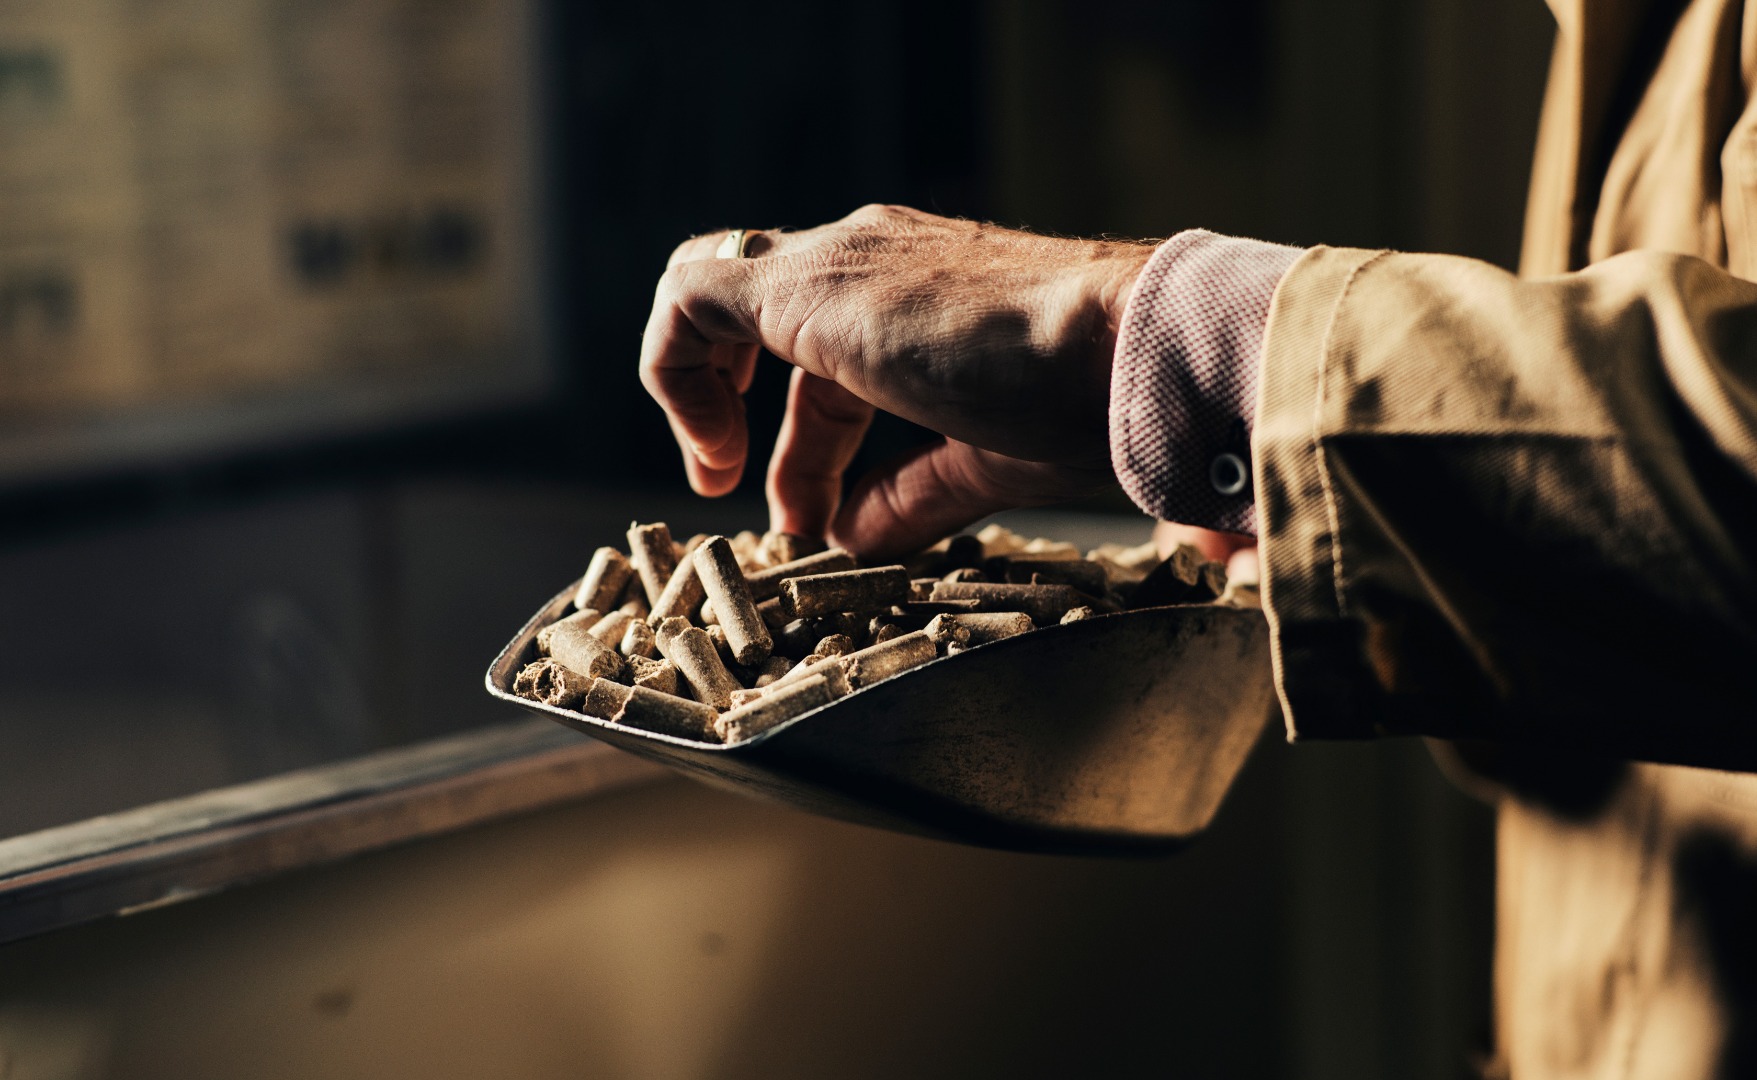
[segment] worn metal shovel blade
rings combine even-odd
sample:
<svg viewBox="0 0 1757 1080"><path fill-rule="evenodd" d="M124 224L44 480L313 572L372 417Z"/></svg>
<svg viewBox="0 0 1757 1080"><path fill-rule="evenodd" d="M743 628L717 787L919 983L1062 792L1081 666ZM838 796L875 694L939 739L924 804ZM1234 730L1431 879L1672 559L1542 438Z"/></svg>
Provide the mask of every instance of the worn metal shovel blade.
<svg viewBox="0 0 1757 1080"><path fill-rule="evenodd" d="M535 702L511 693L517 671L536 657L535 632L568 611L573 585L535 615L495 660L485 679L490 693L626 750L673 766L719 786L757 793L828 816L978 845L1033 851L1134 851L1173 848L1205 829L1264 727L1273 704L1268 626L1259 611L1215 605L1181 605L1138 610L1040 629L918 667L800 716L748 742L728 747L661 735Z"/></svg>

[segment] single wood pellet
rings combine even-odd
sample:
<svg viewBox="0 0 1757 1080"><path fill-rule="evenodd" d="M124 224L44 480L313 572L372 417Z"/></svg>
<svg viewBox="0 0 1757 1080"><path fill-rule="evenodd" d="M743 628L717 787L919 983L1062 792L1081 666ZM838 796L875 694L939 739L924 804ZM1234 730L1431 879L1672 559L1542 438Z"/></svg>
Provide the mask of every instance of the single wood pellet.
<svg viewBox="0 0 1757 1080"><path fill-rule="evenodd" d="M782 607L797 619L844 612L862 612L882 609L907 600L911 591L907 569L899 565L835 572L786 579L781 584Z"/></svg>
<svg viewBox="0 0 1757 1080"><path fill-rule="evenodd" d="M772 652L773 641L727 539L715 536L698 548L692 556L707 600L713 604L715 613L724 631L733 656L738 663L746 666L758 664Z"/></svg>
<svg viewBox="0 0 1757 1080"><path fill-rule="evenodd" d="M793 562L823 552L826 546L822 539L784 532L769 532L762 538L757 551L757 560L766 567L772 567Z"/></svg>
<svg viewBox="0 0 1757 1080"><path fill-rule="evenodd" d="M706 631L674 616L662 623L656 632L656 643L662 655L675 665L698 701L721 710L730 708L730 692L742 687L726 668Z"/></svg>
<svg viewBox="0 0 1757 1080"><path fill-rule="evenodd" d="M590 627L588 633L614 648L620 644L629 626L635 621L629 613L618 609L610 612Z"/></svg>
<svg viewBox="0 0 1757 1080"><path fill-rule="evenodd" d="M611 680L602 678L591 680L580 710L587 714L608 720L614 719L629 699L633 688L616 683Z"/></svg>
<svg viewBox="0 0 1757 1080"><path fill-rule="evenodd" d="M600 547L595 551L575 597L575 606L580 609L593 609L607 611L616 607L633 571L628 559L617 549L610 547Z"/></svg>
<svg viewBox="0 0 1757 1080"><path fill-rule="evenodd" d="M637 656L628 657L628 671L632 678L632 685L643 686L666 693L675 695L679 694L679 674L675 665L668 660Z"/></svg>
<svg viewBox="0 0 1757 1080"><path fill-rule="evenodd" d="M607 688L605 701L620 697L620 703L613 713L602 718L610 721L664 734L701 741L716 741L714 723L719 714L717 710L706 705L637 685L624 687L601 679L594 686L595 692L600 684ZM588 706L593 702L593 693L588 692Z"/></svg>
<svg viewBox="0 0 1757 1080"><path fill-rule="evenodd" d="M561 708L575 708L582 702L593 680L577 673L552 659L546 658L527 665L515 679L514 692L545 704Z"/></svg>
<svg viewBox="0 0 1757 1080"><path fill-rule="evenodd" d="M1009 559L1004 569L1005 582L1019 584L1058 584L1070 586L1090 596L1101 597L1109 586L1106 571L1099 564L1081 559L1058 559L1035 556L1019 556Z"/></svg>
<svg viewBox="0 0 1757 1080"><path fill-rule="evenodd" d="M643 525L634 523L627 532L630 554L630 561L639 577L646 602L649 608L658 601L676 568L677 562L676 547L667 525L663 523Z"/></svg>
<svg viewBox="0 0 1757 1080"><path fill-rule="evenodd" d="M824 551L747 574L747 583L754 598L760 602L779 595L781 582L789 578L852 570L857 568L857 562L852 554L842 548L832 548Z"/></svg>
<svg viewBox="0 0 1757 1080"><path fill-rule="evenodd" d="M602 619L602 613L594 609L585 609L573 613L558 621L539 630L536 636L536 643L539 651L545 655L550 654L550 642L553 636L564 627L577 627L588 630Z"/></svg>
<svg viewBox="0 0 1757 1080"><path fill-rule="evenodd" d="M593 678L612 678L621 674L624 666L623 660L616 650L591 634L589 629L577 623L570 625L558 625L549 640L549 654L552 659L580 675Z"/></svg>
<svg viewBox="0 0 1757 1080"><path fill-rule="evenodd" d="M764 664L755 677L752 684L753 688L760 688L768 686L787 674L794 667L794 662L783 656L771 656Z"/></svg>
<svg viewBox="0 0 1757 1080"><path fill-rule="evenodd" d="M854 689L859 689L935 659L938 653L934 638L923 631L915 631L839 658L844 672Z"/></svg>
<svg viewBox="0 0 1757 1080"><path fill-rule="evenodd" d="M648 617L649 625L656 629L667 619L677 617L687 617L698 608L705 597L693 558L686 557L679 560L675 569L659 598L651 603L651 611Z"/></svg>
<svg viewBox="0 0 1757 1080"><path fill-rule="evenodd" d="M855 651L856 644L853 638L846 634L838 633L825 636L815 645L813 652L820 656L843 655Z"/></svg>
<svg viewBox="0 0 1757 1080"><path fill-rule="evenodd" d="M655 631L643 620L634 618L627 626L619 643L619 651L626 657L632 658L636 657L649 658L653 657L657 651Z"/></svg>
<svg viewBox="0 0 1757 1080"><path fill-rule="evenodd" d="M925 627L925 631L942 651L949 645L969 646L971 639L971 632L969 628L958 621L959 616L940 614L931 619Z"/></svg>
<svg viewBox="0 0 1757 1080"><path fill-rule="evenodd" d="M808 678L819 677L830 679L836 684L847 683L841 656L810 656L803 660L791 670L764 689L768 692L772 692Z"/></svg>
<svg viewBox="0 0 1757 1080"><path fill-rule="evenodd" d="M814 676L780 689L765 692L761 698L720 715L713 722L715 731L725 743L741 742L756 737L808 711L830 703L840 696L830 681L822 676Z"/></svg>
<svg viewBox="0 0 1757 1080"><path fill-rule="evenodd" d="M1030 616L1022 612L996 612L948 616L968 632L969 638L967 644L973 647L1031 631L1035 626Z"/></svg>
<svg viewBox="0 0 1757 1080"><path fill-rule="evenodd" d="M1056 623L1066 611L1091 599L1070 586L1053 584L954 583L941 582L934 587L932 600L977 600L982 610L991 612L1022 611L1029 615L1036 624L1045 625Z"/></svg>

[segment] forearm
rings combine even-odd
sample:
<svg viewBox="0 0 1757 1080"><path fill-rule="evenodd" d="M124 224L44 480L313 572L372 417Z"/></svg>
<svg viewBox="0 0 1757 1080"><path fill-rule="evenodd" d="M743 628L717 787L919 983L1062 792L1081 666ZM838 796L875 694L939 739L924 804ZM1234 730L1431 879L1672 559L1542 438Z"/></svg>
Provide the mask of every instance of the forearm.
<svg viewBox="0 0 1757 1080"><path fill-rule="evenodd" d="M1277 639L1277 673L1293 734L1353 737L1389 731L1554 742L1605 753L1739 767L1757 766L1747 715L1757 696L1757 631L1752 622L1757 511L1757 287L1687 257L1634 253L1566 277L1524 282L1485 264L1457 258L1317 249L1303 258L1280 285L1269 324L1254 441L1267 602Z"/></svg>

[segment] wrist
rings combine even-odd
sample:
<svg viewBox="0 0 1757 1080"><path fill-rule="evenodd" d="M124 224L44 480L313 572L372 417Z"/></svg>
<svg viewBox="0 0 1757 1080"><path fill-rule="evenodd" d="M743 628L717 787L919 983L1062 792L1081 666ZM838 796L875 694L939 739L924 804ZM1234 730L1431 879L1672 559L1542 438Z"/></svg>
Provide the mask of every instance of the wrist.
<svg viewBox="0 0 1757 1080"><path fill-rule="evenodd" d="M1073 360L1096 383L1102 400L1108 400L1111 371L1128 302L1137 281L1157 249L1153 245L1140 243L1090 242L1082 258L1072 260L1049 282L1044 306L1046 326L1050 328L1047 346L1052 355Z"/></svg>
<svg viewBox="0 0 1757 1080"><path fill-rule="evenodd" d="M1094 289L1095 299L1103 313L1106 354L1103 358L1107 367L1114 357L1116 345L1130 297L1141 274L1157 250L1157 246L1149 243L1117 243L1108 245L1102 273L1098 274Z"/></svg>

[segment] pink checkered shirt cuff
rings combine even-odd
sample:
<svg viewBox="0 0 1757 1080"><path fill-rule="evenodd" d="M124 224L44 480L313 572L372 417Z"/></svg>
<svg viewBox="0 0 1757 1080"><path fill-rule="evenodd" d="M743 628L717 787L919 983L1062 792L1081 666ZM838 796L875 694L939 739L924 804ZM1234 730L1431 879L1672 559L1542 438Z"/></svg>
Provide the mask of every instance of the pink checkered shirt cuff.
<svg viewBox="0 0 1757 1080"><path fill-rule="evenodd" d="M1160 244L1137 280L1120 324L1112 374L1109 424L1112 461L1122 487L1136 504L1155 518L1230 532L1256 533L1250 442L1266 324L1275 288L1303 250L1191 229Z"/></svg>

